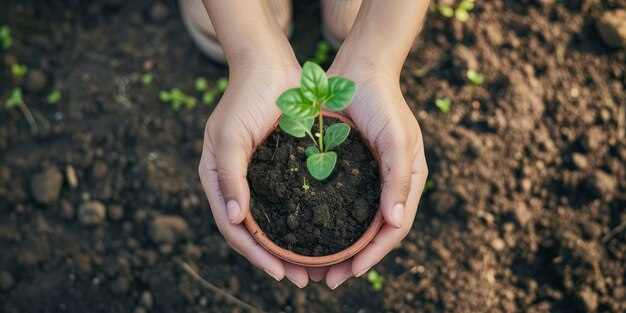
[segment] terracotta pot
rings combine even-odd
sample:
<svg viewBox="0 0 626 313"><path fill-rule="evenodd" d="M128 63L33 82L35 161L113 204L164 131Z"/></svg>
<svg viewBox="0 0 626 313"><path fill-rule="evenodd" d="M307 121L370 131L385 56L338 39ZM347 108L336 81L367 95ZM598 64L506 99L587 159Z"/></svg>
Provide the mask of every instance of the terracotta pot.
<svg viewBox="0 0 626 313"><path fill-rule="evenodd" d="M383 223L383 217L380 209L378 209L370 225L363 235L353 244L346 249L330 255L320 256L304 256L283 248L271 241L265 234L253 218L251 210L249 210L244 220L246 227L253 236L263 247L276 256L288 262L302 266L313 267L319 267L332 265L348 259L353 256L365 247L374 237L378 232ZM356 129L355 125L351 120L344 116L331 111L323 111L323 116L329 118L335 118L347 124ZM363 142L371 152L379 165L379 171L381 164L379 155L369 144L368 140L360 133ZM278 126L278 120L265 137L264 142ZM381 172L381 182L383 177Z"/></svg>

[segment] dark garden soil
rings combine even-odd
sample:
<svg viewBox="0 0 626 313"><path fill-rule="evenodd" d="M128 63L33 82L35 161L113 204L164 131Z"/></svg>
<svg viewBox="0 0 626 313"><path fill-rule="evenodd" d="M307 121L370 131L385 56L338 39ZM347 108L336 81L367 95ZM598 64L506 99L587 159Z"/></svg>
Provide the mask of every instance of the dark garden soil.
<svg viewBox="0 0 626 313"><path fill-rule="evenodd" d="M313 179L307 171L304 149L312 144L310 138L295 138L286 134L277 128L257 150L252 159L248 171L248 178L251 189L251 207L253 216L266 235L279 246L303 255L312 256L329 255L345 249L358 240L369 226L378 208L381 185L379 180L378 165L368 148L363 144L357 131L353 128L345 142L334 150L339 157L333 174L321 182ZM333 119L324 119L325 127L334 124ZM319 129L316 123L314 131Z"/></svg>
<svg viewBox="0 0 626 313"><path fill-rule="evenodd" d="M349 280L335 291L315 282L300 291L286 280L277 283L229 248L217 229L197 177L204 127L213 105L175 111L158 100L158 92L176 87L195 97L194 78L203 76L212 84L228 70L203 58L186 34L175 1L0 1L0 24L10 24L15 43L9 52L0 52L0 99L5 100L14 86L24 86L24 101L51 124L33 136L19 110L0 111L0 312L243 312L225 297L204 288L180 267L183 261L217 287L259 308L272 312L626 312L626 92L626 49L610 48L599 36L595 23L605 11L626 7L625 0L479 0L466 24L431 14L410 54L401 77L401 88L423 131L431 178L409 236L375 268L385 279L383 290L377 292L362 278ZM317 1L296 1L293 45L301 62L311 58L320 37ZM30 71L23 83L9 78L9 65L16 62L27 65ZM469 67L485 74L485 83L473 90L464 74ZM440 115L434 101L448 97L453 103L448 114ZM44 97L55 88L64 95L58 104L47 104ZM154 83L145 87L139 79L144 72L154 73Z"/></svg>

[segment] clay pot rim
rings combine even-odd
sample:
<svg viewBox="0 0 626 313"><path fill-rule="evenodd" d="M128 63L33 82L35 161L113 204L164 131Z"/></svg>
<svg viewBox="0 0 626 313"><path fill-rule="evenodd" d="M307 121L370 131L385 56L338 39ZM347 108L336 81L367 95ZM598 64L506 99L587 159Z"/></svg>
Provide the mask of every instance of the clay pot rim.
<svg viewBox="0 0 626 313"><path fill-rule="evenodd" d="M310 267L320 267L332 265L346 260L353 256L364 248L376 235L384 222L381 210L379 207L369 227L357 241L347 248L334 254L322 256L309 256L301 255L289 250L280 247L267 237L253 218L251 210L248 210L244 220L244 223L249 231L261 246L274 255L285 261L298 265ZM358 130L354 123L348 118L338 113L324 110L322 116L337 119L349 125L353 128ZM360 131L359 133L365 146L369 149L379 165L380 179L382 185L382 177L380 157L378 153L372 148L368 141ZM278 126L279 122L278 119L275 124L265 136L261 142L265 141Z"/></svg>

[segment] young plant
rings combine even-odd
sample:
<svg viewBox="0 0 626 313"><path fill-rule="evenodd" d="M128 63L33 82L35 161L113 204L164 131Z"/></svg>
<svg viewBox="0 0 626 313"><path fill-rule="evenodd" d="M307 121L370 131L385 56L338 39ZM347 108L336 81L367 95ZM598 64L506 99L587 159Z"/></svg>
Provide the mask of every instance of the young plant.
<svg viewBox="0 0 626 313"><path fill-rule="evenodd" d="M462 0L455 9L448 5L438 5L437 8L440 14L445 17L450 18L454 17L461 22L466 22L469 18L469 12L473 10L475 6L475 0Z"/></svg>
<svg viewBox="0 0 626 313"><path fill-rule="evenodd" d="M144 73L141 77L142 84L145 86L147 86L151 85L154 79L154 77L152 73L148 72L146 73Z"/></svg>
<svg viewBox="0 0 626 313"><path fill-rule="evenodd" d="M58 103L61 99L62 95L60 91L58 90L53 90L47 97L47 102L50 104L54 104Z"/></svg>
<svg viewBox="0 0 626 313"><path fill-rule="evenodd" d="M321 65L322 64L326 63L328 60L328 54L330 50L330 45L325 41L319 41L317 45L316 51L314 57L311 61Z"/></svg>
<svg viewBox="0 0 626 313"><path fill-rule="evenodd" d="M367 274L367 279L370 284L375 291L379 291L383 289L384 281L384 277L378 273L374 270L370 270Z"/></svg>
<svg viewBox="0 0 626 313"><path fill-rule="evenodd" d="M174 88L169 91L162 91L158 94L161 101L167 103L171 103L172 109L176 111L180 110L183 106L187 108L192 109L196 107L197 101L194 97L189 96L185 94L178 88Z"/></svg>
<svg viewBox="0 0 626 313"><path fill-rule="evenodd" d="M28 68L24 65L16 63L15 63L11 65L11 72L14 76L18 77L22 77L26 75L28 71Z"/></svg>
<svg viewBox="0 0 626 313"><path fill-rule="evenodd" d="M195 80L195 87L197 91L203 92L201 99L204 104L208 105L214 102L215 97L219 94L223 93L226 89L228 84L228 79L223 77L218 79L215 89L210 89L208 81L204 78L200 77Z"/></svg>
<svg viewBox="0 0 626 313"><path fill-rule="evenodd" d="M1 46L3 50L7 50L12 46L13 42L13 40L10 33L10 29L8 25L4 25L0 26L0 46Z"/></svg>
<svg viewBox="0 0 626 313"><path fill-rule="evenodd" d="M10 97L5 101L5 109L9 110L15 107L18 107L24 116L28 123L30 127L32 133L36 133L38 130L38 126L35 119L33 115L23 100L21 88L17 87L12 90Z"/></svg>
<svg viewBox="0 0 626 313"><path fill-rule="evenodd" d="M472 69L469 69L467 72L467 77L474 86L478 86L483 84L484 82L484 75Z"/></svg>
<svg viewBox="0 0 626 313"><path fill-rule="evenodd" d="M324 128L322 111L323 107L331 111L340 111L349 106L356 91L356 84L347 78L335 77L328 78L322 68L316 63L309 61L304 64L301 79L301 87L289 89L279 96L276 103L283 114L280 119L279 124L280 128L288 134L298 138L309 137L315 145L306 148L305 153L307 157L307 168L311 176L318 180L323 180L331 174L337 161L337 154L331 150L343 143L348 136L351 128L346 123L337 123L330 126L326 129ZM311 130L316 118L318 122L318 132L313 134Z"/></svg>
<svg viewBox="0 0 626 313"><path fill-rule="evenodd" d="M435 104L438 108L442 114L444 114L448 113L452 104L451 100L449 98L445 98L443 99L437 99L435 103Z"/></svg>

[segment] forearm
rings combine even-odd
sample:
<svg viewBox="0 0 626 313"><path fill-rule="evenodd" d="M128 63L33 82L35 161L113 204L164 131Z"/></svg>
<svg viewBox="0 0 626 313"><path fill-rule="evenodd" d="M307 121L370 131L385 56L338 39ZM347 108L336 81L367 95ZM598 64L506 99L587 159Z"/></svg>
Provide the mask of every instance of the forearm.
<svg viewBox="0 0 626 313"><path fill-rule="evenodd" d="M265 0L203 0L231 70L256 62L262 62L266 63L273 62L293 63L295 59L289 42L269 8Z"/></svg>
<svg viewBox="0 0 626 313"><path fill-rule="evenodd" d="M390 1L370 0L364 0L355 22L349 34L337 55L334 67L340 67L344 66L368 68L380 68L397 77L408 54L425 16L429 4L429 0L394 0Z"/></svg>

